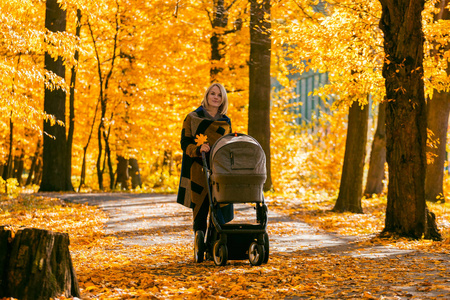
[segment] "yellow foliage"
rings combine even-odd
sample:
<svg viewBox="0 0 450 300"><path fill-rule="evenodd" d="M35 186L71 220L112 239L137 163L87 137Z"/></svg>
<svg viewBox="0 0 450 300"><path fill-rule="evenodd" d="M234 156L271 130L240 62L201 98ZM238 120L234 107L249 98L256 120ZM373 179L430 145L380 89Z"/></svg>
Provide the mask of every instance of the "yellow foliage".
<svg viewBox="0 0 450 300"><path fill-rule="evenodd" d="M346 127L346 111L335 111L331 113L322 112L309 125L296 125L295 120L298 116L293 113L288 102L293 95L285 91L280 91L279 98L275 98L272 113L272 132L271 141L273 154L272 159L272 178L275 192L285 195L301 193L306 190L327 190L331 193L338 190L344 152Z"/></svg>
<svg viewBox="0 0 450 300"><path fill-rule="evenodd" d="M247 133L248 111L248 67L250 44L249 27L250 17L247 1L225 1L228 22L224 28L212 25L216 1L134 1L120 0L84 1L78 0L64 1L63 6L67 11L67 32L52 33L44 28L45 1L26 1L5 0L0 2L0 83L0 135L8 137L11 122L14 126L14 155L23 154L26 169L30 167L38 139L42 139L42 119L55 120L43 112L44 86L69 91L69 69L76 65L77 75L75 85L75 128L72 158L73 183L79 180L85 146L87 166L86 190L97 189L96 165L99 141L96 133L102 119L113 161L119 155L138 158L145 190L166 188L172 191L176 189L181 163L180 135L183 118L200 104L205 89L210 83L210 69L214 66L222 69L217 79L227 88L229 99L229 113L234 131ZM379 1L344 0L326 1L273 1L271 11L272 60L271 76L287 88L278 94L273 93L271 114L272 170L275 192L298 193L305 189L323 189L336 190L342 162L345 131L345 109L352 100L365 104L369 93L374 106L384 97L384 81L381 73L384 60L382 32L378 27L381 10ZM446 72L449 58L447 20L435 20L434 0L427 2L423 16L426 41L425 77L428 96L432 97L433 90L448 91L450 81ZM328 72L329 83L312 94L319 96L329 95L335 100L332 113L326 107L310 127L295 125L291 99L295 98L290 75L309 71ZM67 73L66 80L44 70L43 56L46 51L54 58L63 56ZM211 61L211 35L223 33L220 51L224 57L219 61ZM0 162L6 162L10 142L0 145ZM171 166L159 162L167 156L171 157ZM74 36L77 23L81 25L80 37ZM75 62L74 54L77 49L81 57ZM76 18L77 8L81 13L81 21Z"/></svg>
<svg viewBox="0 0 450 300"><path fill-rule="evenodd" d="M1 176L0 179L0 193L3 193L9 196L10 197L17 197L20 191L18 182L16 178L9 178L6 180L4 180Z"/></svg>

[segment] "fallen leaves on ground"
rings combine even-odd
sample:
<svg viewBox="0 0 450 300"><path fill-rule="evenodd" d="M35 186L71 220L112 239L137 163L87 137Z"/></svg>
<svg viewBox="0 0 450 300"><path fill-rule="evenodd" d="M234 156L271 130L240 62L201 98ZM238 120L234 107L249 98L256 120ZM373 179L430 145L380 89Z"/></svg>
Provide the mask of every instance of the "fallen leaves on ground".
<svg viewBox="0 0 450 300"><path fill-rule="evenodd" d="M446 299L450 293L449 264L444 241L440 244L423 241L389 241L395 246L405 242L405 248L431 250L438 247L433 253L424 252L419 256L416 251L410 253L377 257L363 255L365 251L380 242L371 238L349 243L339 252L327 248L287 251L272 250L268 264L253 268L247 261L232 261L224 267L217 267L210 260L200 264L193 263L193 245L178 242L147 246L124 246L118 237L105 234L104 225L107 218L104 212L94 207L76 204L67 204L57 199L25 197L0 202L0 224L9 224L15 227L28 226L69 233L71 241L70 249L80 285L83 299L254 299L404 299L408 298L427 299ZM271 210L283 211L291 217L301 219L323 230L350 232L359 236L358 229L351 231L350 227L371 225L371 230L364 229L365 235L378 230L379 225L370 218L344 217L327 212L326 203L313 202L298 204L284 202L282 210L276 203L279 199L269 200ZM295 227L283 226L275 221L269 225L269 234L296 235ZM373 219L379 213L377 208L372 209Z"/></svg>
<svg viewBox="0 0 450 300"><path fill-rule="evenodd" d="M402 238L398 239L385 239L373 238L373 236L379 233L383 230L384 226L386 206L387 200L385 195L377 196L368 199L364 198L362 200L363 214L345 213L332 212L335 202L334 195L328 195L327 193L314 191L315 192L306 193L301 197L273 196L271 203L271 208L286 214L293 219L305 222L324 231L339 234L353 236L368 236L372 238L373 242L398 247L402 249L414 249L431 252L440 252L450 254L450 203L427 203L430 210L436 214L436 221L444 240L439 242L427 240L414 240Z"/></svg>

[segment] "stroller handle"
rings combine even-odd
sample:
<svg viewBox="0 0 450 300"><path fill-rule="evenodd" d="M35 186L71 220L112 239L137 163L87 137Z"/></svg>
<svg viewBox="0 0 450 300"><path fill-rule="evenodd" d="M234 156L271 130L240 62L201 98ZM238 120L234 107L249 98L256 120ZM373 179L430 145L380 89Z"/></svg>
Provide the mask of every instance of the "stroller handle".
<svg viewBox="0 0 450 300"><path fill-rule="evenodd" d="M203 169L205 174L208 198L210 206L210 211L214 209L214 204L212 198L212 193L210 185L210 175L206 159L206 154L205 152L201 152L203 165ZM217 219L214 215L214 214L209 213L211 214L211 219L215 227L220 231L221 231L221 227Z"/></svg>
<svg viewBox="0 0 450 300"><path fill-rule="evenodd" d="M206 154L205 152L201 152L202 159L203 165L203 170L205 174L206 180L207 189L210 206L213 206L212 197L211 198L210 180L210 175L206 159Z"/></svg>
<svg viewBox="0 0 450 300"><path fill-rule="evenodd" d="M208 170L207 162L206 160L206 156L205 152L202 151L201 153L203 165L204 171Z"/></svg>

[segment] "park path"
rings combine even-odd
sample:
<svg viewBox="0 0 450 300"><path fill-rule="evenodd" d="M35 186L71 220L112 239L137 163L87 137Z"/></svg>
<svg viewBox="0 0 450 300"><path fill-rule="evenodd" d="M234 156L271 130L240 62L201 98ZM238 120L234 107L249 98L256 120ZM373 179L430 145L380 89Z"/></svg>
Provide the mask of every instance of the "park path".
<svg viewBox="0 0 450 300"><path fill-rule="evenodd" d="M370 264L381 260L388 264L394 262L400 262L409 267L419 261L422 267L397 278L398 285L390 283L389 288L399 295L404 295L389 299L450 299L450 277L444 274L450 275L450 255L441 253L427 253L415 250L403 250L391 246L375 245L368 243L358 243L359 239L367 241L370 237L354 237L332 234L321 231L306 224L271 210L270 200L268 200L269 216L268 231L270 243L270 253L284 257L296 256L300 253L330 257L337 255L346 261L352 257L362 258ZM118 193L109 193L61 194L51 193L43 196L55 197L70 202L94 205L107 212L106 234L118 237L122 244L131 246L136 245L142 246L161 245L181 245L193 249L192 214L191 210L177 204L175 195ZM255 212L252 207L242 204L235 206L235 216L237 220L250 218L254 216ZM298 300L304 298L294 297L289 297L285 300ZM395 269L396 263L386 270ZM431 289L430 284L436 284L436 288ZM344 288L338 284L332 288ZM371 274L362 273L364 278Z"/></svg>
<svg viewBox="0 0 450 300"><path fill-rule="evenodd" d="M106 224L106 234L118 236L124 245L139 245L143 246L158 244L185 243L188 247L193 246L192 217L192 211L176 202L176 195L152 194L115 193L94 193L70 194L53 195L68 202L89 204L97 206L108 214L109 219ZM311 250L323 250L355 256L365 256L374 258L384 256L403 254L410 252L389 247L381 246L351 251L350 244L358 238L321 232L305 223L293 220L288 217L270 210L270 199L268 203L269 211L269 218L268 229L271 253L279 252L284 253ZM251 218L256 214L251 206L241 204L235 206L236 218L244 220Z"/></svg>

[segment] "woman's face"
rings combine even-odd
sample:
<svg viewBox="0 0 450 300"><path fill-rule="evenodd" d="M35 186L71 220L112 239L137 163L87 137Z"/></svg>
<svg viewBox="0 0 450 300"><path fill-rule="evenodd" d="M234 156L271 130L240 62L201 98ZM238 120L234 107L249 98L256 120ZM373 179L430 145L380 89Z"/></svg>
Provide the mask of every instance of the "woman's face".
<svg viewBox="0 0 450 300"><path fill-rule="evenodd" d="M222 103L222 95L218 86L213 86L209 92L207 99L208 101L208 105L210 106L218 109Z"/></svg>

